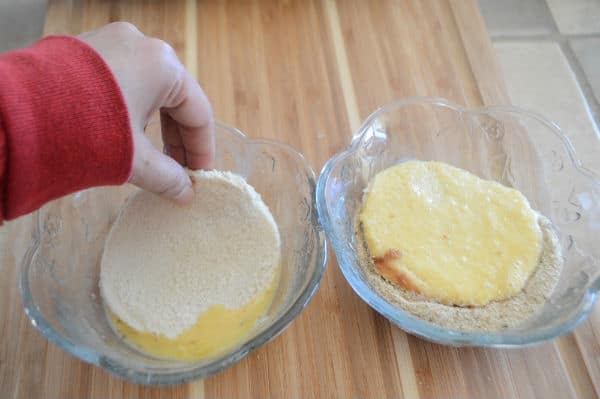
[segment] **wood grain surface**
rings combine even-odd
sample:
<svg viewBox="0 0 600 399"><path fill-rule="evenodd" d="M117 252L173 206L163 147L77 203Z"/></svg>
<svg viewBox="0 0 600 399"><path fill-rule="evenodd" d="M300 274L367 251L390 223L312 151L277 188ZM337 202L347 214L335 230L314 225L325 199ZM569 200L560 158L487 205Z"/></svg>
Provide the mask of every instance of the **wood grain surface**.
<svg viewBox="0 0 600 399"><path fill-rule="evenodd" d="M355 1L126 1L91 0L85 1L49 1L45 34L76 34L116 20L129 20L148 35L159 37L170 43L207 92L218 119L242 129L250 136L271 138L286 142L304 153L317 173L331 156L345 147L362 119L381 104L397 98L411 96L440 96L468 106L509 102L487 33L474 0ZM413 398L594 398L600 391L600 314L597 307L590 319L573 334L537 346L516 350L449 348L425 342L401 331L368 307L353 292L342 276L332 252L321 287L310 304L282 335L232 367L210 378L177 387L160 388L132 385L72 357L47 342L25 317L16 285L18 263L30 238L29 217L9 224L9 247L1 266L0 293L0 398L185 398L278 397L311 398L382 397Z"/></svg>

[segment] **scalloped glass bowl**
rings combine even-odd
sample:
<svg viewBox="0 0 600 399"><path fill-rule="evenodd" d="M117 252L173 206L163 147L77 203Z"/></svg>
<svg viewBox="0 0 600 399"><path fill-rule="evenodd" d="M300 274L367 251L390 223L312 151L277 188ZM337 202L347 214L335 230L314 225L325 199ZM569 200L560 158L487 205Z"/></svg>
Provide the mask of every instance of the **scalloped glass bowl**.
<svg viewBox="0 0 600 399"><path fill-rule="evenodd" d="M328 239L336 254L339 265L346 279L358 295L373 308L405 331L435 342L444 344L505 347L525 345L556 337L575 328L590 312L600 286L600 242L600 179L580 164L570 143L557 126L536 114L512 107L492 107L470 110L433 98L410 98L391 103L374 112L364 123L348 149L334 156L325 166L318 180L317 203L320 218ZM519 190L528 198L533 208L550 218L559 236L565 263L556 289L541 311L513 328L493 333L466 332L443 328L415 317L393 306L370 287L357 257L354 218L360 208L362 194L371 178L379 171L408 159L433 160L442 161L467 170L487 179L492 179Z"/></svg>
<svg viewBox="0 0 600 399"><path fill-rule="evenodd" d="M241 174L259 192L278 223L282 240L282 269L278 287L273 304L264 318L244 342L215 358L194 362L184 362L152 358L132 349L117 336L109 326L98 290L99 265L106 236L124 202L136 189L128 185L86 190L49 203L33 215L33 242L23 260L20 279L20 288L26 312L32 322L49 340L76 357L103 368L125 379L144 384L175 384L212 374L236 362L280 333L308 303L317 288L324 271L326 260L325 238L318 221L315 200L315 175L305 159L291 147L271 141L249 139L235 129L217 123L215 130L217 150L215 168Z"/></svg>

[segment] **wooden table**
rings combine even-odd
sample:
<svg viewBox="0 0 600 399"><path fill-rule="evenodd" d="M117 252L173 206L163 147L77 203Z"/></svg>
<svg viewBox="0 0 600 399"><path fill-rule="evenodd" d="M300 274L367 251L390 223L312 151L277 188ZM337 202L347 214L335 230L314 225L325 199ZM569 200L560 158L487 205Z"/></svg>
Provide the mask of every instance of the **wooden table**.
<svg viewBox="0 0 600 399"><path fill-rule="evenodd" d="M331 155L345 147L362 119L376 107L395 98L418 95L439 96L470 106L508 102L488 35L474 0L388 1L205 1L50 1L44 33L76 34L115 20L130 20L148 35L160 37L171 43L192 73L196 75L212 101L218 119L239 127L250 135L282 140L303 152L317 172ZM155 388L132 385L63 353L45 340L24 315L16 287L17 264L29 239L29 218L10 224L8 250L3 262L0 283L0 398L48 398L287 397L505 398L593 398L600 392L600 313L597 307L590 319L573 334L531 348L504 350L441 347L405 334L372 310L355 295L340 273L332 252L322 286L308 307L282 335L231 368L205 380L178 387Z"/></svg>

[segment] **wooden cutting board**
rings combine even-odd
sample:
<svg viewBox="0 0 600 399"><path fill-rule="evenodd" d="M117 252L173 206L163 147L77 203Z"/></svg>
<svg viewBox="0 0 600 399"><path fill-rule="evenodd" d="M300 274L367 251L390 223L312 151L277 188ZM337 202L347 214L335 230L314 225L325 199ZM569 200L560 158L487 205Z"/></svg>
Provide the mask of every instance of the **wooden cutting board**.
<svg viewBox="0 0 600 399"><path fill-rule="evenodd" d="M344 148L364 117L381 104L397 98L411 96L439 96L470 106L508 102L490 41L474 0L346 1L132 1L89 0L85 1L49 1L45 34L76 34L116 20L129 20L147 34L169 41L192 73L196 75L212 101L217 118L255 136L281 140L303 152L317 173L330 156ZM593 398L600 392L600 314L597 307L590 319L573 334L533 347L515 350L452 348L432 344L408 335L374 312L354 294L340 272L332 252L320 289L308 307L282 335L232 367L205 380L177 387L157 388L132 385L63 353L32 327L23 312L16 284L18 263L29 240L29 217L9 224L9 247L2 264L0 284L0 398L134 398L199 397L216 398L247 397L340 398L344 397L447 398Z"/></svg>

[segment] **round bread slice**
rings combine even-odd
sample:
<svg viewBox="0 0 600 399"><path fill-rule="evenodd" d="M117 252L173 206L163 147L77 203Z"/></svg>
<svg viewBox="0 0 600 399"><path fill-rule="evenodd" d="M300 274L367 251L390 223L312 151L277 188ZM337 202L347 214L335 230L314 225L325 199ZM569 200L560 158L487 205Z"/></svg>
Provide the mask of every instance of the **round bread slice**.
<svg viewBox="0 0 600 399"><path fill-rule="evenodd" d="M193 326L200 315L214 305L221 305L230 309L240 308L268 286L280 261L280 236L274 219L258 193L239 176L228 172L208 171L189 172L194 183L195 198L190 206L179 206L168 200L142 190L130 199L115 222L107 239L101 264L100 283L101 294L108 308L123 321L136 330L161 334L172 339Z"/></svg>

